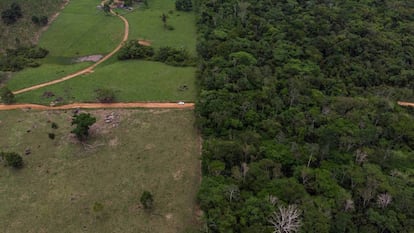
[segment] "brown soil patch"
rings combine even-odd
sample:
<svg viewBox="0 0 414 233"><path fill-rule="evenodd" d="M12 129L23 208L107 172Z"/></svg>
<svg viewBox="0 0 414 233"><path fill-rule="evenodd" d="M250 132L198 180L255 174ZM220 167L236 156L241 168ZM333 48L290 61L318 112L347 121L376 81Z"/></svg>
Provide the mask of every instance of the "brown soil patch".
<svg viewBox="0 0 414 233"><path fill-rule="evenodd" d="M114 147L115 147L119 144L118 139L116 136L115 138L110 140L109 142L109 146Z"/></svg>
<svg viewBox="0 0 414 233"><path fill-rule="evenodd" d="M144 40L138 40L138 44L145 46L151 46L152 43L150 41Z"/></svg>
<svg viewBox="0 0 414 233"><path fill-rule="evenodd" d="M176 181L180 180L183 176L183 169L181 169L177 170L174 174L173 172L173 177L175 181Z"/></svg>

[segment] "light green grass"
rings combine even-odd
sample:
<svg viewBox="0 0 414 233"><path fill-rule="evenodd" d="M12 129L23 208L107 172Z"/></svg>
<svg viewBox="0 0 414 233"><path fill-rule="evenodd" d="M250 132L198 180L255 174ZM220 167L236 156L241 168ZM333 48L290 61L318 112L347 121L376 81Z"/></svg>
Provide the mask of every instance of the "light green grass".
<svg viewBox="0 0 414 233"><path fill-rule="evenodd" d="M111 15L105 15L102 10L95 8L100 4L101 0L72 0L62 12L56 20L45 33L41 36L39 45L49 50L51 56L72 57L95 54L109 53L119 44L122 39L124 31L124 24L118 17Z"/></svg>
<svg viewBox="0 0 414 233"><path fill-rule="evenodd" d="M149 6L147 9L143 4L137 10L127 14L125 16L128 20L130 24L130 39L143 39L151 41L154 47L167 46L178 48L185 48L195 56L196 41L195 12L181 12L175 10L175 5L173 0L149 0ZM168 30L164 29L161 17L163 13L167 15L167 24L173 26L175 30ZM172 14L168 13L173 10Z"/></svg>
<svg viewBox="0 0 414 233"><path fill-rule="evenodd" d="M95 90L102 88L110 88L116 91L116 101L124 102L145 101L194 101L196 93L194 74L196 69L192 67L172 67L159 62L139 61L128 61L111 63L110 60L108 63L95 71L94 73L77 77L73 79L54 85L17 95L16 98L17 102L26 103L35 103L48 104L57 97L63 98L63 103L74 102L96 102L96 95ZM52 91L56 96L52 99L48 99L41 96L46 91ZM189 90L183 91L179 90L180 85L187 85Z"/></svg>
<svg viewBox="0 0 414 233"><path fill-rule="evenodd" d="M83 62L85 63L79 63L71 65L51 64L44 64L37 68L28 68L14 74L12 79L9 80L7 84L10 89L14 91L42 83L60 78L66 75L70 74L87 67L93 63L89 63Z"/></svg>
<svg viewBox="0 0 414 233"><path fill-rule="evenodd" d="M23 155L25 167L18 171L0 165L0 216L1 222L0 231L10 233L35 232L88 232L111 233L115 232L130 233L179 233L197 226L194 216L195 198L199 181L199 152L196 131L193 126L194 120L192 111L152 110L99 110L90 112L99 119L97 123L91 130L91 138L83 145L77 142L69 133L71 112L40 112L34 111L24 112L20 111L0 112L0 131L5 133L0 134L0 148L7 151L24 152L27 147L32 151L30 155ZM148 213L141 208L139 198L144 189L154 193L154 210ZM118 126L104 123L103 118L113 112L121 122ZM95 202L103 203L103 210L96 214L92 208ZM51 129L49 121L56 122L60 127L56 130ZM46 134L53 131L56 135L55 140L50 140Z"/></svg>

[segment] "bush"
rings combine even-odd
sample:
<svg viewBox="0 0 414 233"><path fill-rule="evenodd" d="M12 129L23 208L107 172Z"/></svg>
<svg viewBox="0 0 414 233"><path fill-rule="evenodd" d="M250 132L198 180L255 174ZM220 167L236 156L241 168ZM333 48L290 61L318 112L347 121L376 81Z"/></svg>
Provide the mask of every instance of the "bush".
<svg viewBox="0 0 414 233"><path fill-rule="evenodd" d="M96 90L97 96L97 100L102 103L111 103L115 101L115 91L111 89L107 88L104 88Z"/></svg>
<svg viewBox="0 0 414 233"><path fill-rule="evenodd" d="M152 194L148 191L144 191L141 196L140 201L142 205L143 205L145 209L152 209L153 205L153 198Z"/></svg>
<svg viewBox="0 0 414 233"><path fill-rule="evenodd" d="M33 59L38 59L46 57L49 51L40 47L32 46L29 47L20 47L16 49L7 49L5 54L2 56L0 56L0 70L5 71L11 71L13 72L21 70L25 67L37 67L41 64Z"/></svg>
<svg viewBox="0 0 414 233"><path fill-rule="evenodd" d="M158 61L163 62L170 65L177 66L185 66L194 65L194 61L189 54L187 50L183 49L177 49L170 47L166 46L168 47L161 47L158 51L155 57L155 60Z"/></svg>
<svg viewBox="0 0 414 233"><path fill-rule="evenodd" d="M132 40L125 43L125 44L120 50L118 54L118 59L120 60L135 59L147 59L151 58L154 54L154 50L152 47L148 46L144 46L140 44L136 40Z"/></svg>
<svg viewBox="0 0 414 233"><path fill-rule="evenodd" d="M58 129L58 127L57 123L53 122L51 124L51 128L54 129Z"/></svg>
<svg viewBox="0 0 414 233"><path fill-rule="evenodd" d="M55 134L53 133L48 133L48 137L53 140L54 138L55 140Z"/></svg>
<svg viewBox="0 0 414 233"><path fill-rule="evenodd" d="M22 157L18 154L14 152L11 152L7 153L4 152L0 153L2 158L5 159L7 165L16 168L22 168L23 166L23 161Z"/></svg>
<svg viewBox="0 0 414 233"><path fill-rule="evenodd" d="M176 0L175 5L176 9L179 11L191 11L192 9L192 1L190 0Z"/></svg>
<svg viewBox="0 0 414 233"><path fill-rule="evenodd" d="M4 87L0 89L0 102L4 103L5 104L10 104L14 102L14 94L6 87Z"/></svg>
<svg viewBox="0 0 414 233"><path fill-rule="evenodd" d="M5 24L8 25L15 23L17 20L18 19L22 17L22 14L21 9L18 3L12 3L9 9L2 11L1 16L2 19Z"/></svg>

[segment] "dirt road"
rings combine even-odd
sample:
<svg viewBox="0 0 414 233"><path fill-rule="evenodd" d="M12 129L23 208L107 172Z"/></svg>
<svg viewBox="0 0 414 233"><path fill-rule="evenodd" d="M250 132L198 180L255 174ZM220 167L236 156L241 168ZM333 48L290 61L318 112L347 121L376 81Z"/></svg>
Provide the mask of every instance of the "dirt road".
<svg viewBox="0 0 414 233"><path fill-rule="evenodd" d="M399 101L398 102L397 101L398 105L403 106L414 107L414 103L407 102L403 102Z"/></svg>
<svg viewBox="0 0 414 233"><path fill-rule="evenodd" d="M93 72L93 69L100 64L107 60L111 57L122 48L122 45L127 41L129 33L129 24L127 20L123 16L119 15L118 15L112 11L111 12L111 13L117 16L124 22L125 26L124 32L124 36L122 40L118 46L111 52L105 56L97 62L90 66L84 69L72 74L66 76L59 79L44 83L33 86L19 90L13 92L14 95L38 89L44 87L48 86L68 80L81 75Z"/></svg>
<svg viewBox="0 0 414 233"><path fill-rule="evenodd" d="M28 109L43 110L54 110L77 109L90 109L113 108L152 108L175 109L194 109L194 103L187 103L183 104L171 103L147 102L136 102L132 103L76 103L65 105L52 107L48 106L33 104L16 104L6 105L0 104L0 110Z"/></svg>

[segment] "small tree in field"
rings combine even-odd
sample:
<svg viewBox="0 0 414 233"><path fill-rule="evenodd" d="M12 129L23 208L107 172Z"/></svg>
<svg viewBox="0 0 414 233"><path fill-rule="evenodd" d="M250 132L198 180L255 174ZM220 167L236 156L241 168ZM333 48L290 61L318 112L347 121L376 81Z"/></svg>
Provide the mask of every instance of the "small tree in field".
<svg viewBox="0 0 414 233"><path fill-rule="evenodd" d="M153 205L153 198L152 194L148 191L144 191L141 196L140 201L142 205L143 205L145 209L152 209Z"/></svg>
<svg viewBox="0 0 414 233"><path fill-rule="evenodd" d="M88 138L89 134L89 127L95 123L96 122L96 118L91 116L89 113L81 113L81 114L74 116L72 120L72 125L76 125L76 128L71 131L71 133L74 133L80 141L86 140Z"/></svg>
<svg viewBox="0 0 414 233"><path fill-rule="evenodd" d="M14 152L6 153L2 152L0 154L3 159L5 159L6 163L8 166L12 166L14 168L22 168L23 166L23 161L22 157L18 154Z"/></svg>
<svg viewBox="0 0 414 233"><path fill-rule="evenodd" d="M115 101L115 91L112 89L107 88L103 88L101 89L97 89L96 92L97 97L96 97L99 102L104 103L111 103Z"/></svg>

